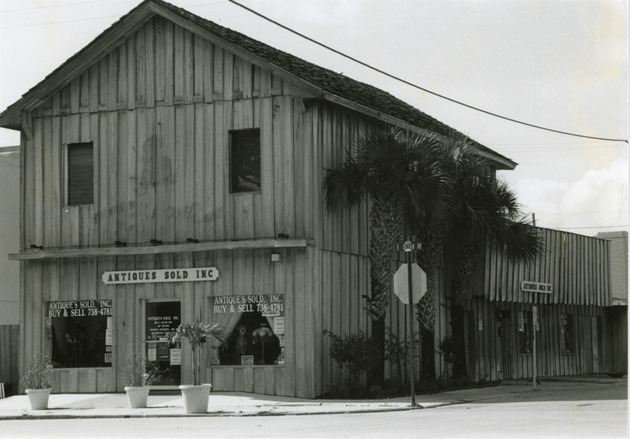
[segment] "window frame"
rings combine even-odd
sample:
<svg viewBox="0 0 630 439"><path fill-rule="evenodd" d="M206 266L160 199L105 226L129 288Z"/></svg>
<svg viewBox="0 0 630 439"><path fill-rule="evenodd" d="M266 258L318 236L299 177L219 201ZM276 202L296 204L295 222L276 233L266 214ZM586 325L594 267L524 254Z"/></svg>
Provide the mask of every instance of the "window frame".
<svg viewBox="0 0 630 439"><path fill-rule="evenodd" d="M258 126L253 128L233 129L228 131L228 186L230 195L251 194L261 193L262 189L262 151L261 130ZM245 133L248 132L258 132L258 168L260 181L257 189L246 190L248 189L235 188L235 177L234 172L235 168L234 161L234 150L235 146L234 141L234 137L235 133Z"/></svg>
<svg viewBox="0 0 630 439"><path fill-rule="evenodd" d="M69 207L73 207L85 205L91 205L95 203L96 190L95 185L95 153L94 142L91 141L87 142L78 142L66 143L64 151L65 172L64 185L64 206ZM73 199L75 194L71 194L71 192L75 186L72 184L71 177L72 172L71 165L71 149L81 147L81 146L85 147L89 146L91 150L91 173L92 183L89 195L89 203L87 197L84 199L80 199L78 203L71 203L71 199Z"/></svg>

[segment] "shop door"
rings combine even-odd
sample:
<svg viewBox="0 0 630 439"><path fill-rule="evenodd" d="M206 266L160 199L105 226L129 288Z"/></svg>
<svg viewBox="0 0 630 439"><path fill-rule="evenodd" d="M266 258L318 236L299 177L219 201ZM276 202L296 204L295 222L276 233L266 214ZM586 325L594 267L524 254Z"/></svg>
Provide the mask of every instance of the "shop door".
<svg viewBox="0 0 630 439"><path fill-rule="evenodd" d="M168 334L174 332L181 323L181 302L173 300L152 300L145 302L144 313L144 334L145 338L144 349L144 355L147 362L153 363L159 367L161 375L160 379L153 383L153 387L162 388L170 388L181 384L181 343L171 343L168 338Z"/></svg>
<svg viewBox="0 0 630 439"><path fill-rule="evenodd" d="M500 311L500 328L501 358L502 363L503 379L509 379L513 378L513 363L514 341L512 323L510 312L511 311Z"/></svg>

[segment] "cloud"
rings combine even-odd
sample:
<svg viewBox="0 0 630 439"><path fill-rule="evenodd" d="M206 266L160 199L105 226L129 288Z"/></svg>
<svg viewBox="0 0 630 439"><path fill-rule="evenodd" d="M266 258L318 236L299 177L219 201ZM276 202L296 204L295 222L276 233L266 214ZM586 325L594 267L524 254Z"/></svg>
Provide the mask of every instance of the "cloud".
<svg viewBox="0 0 630 439"><path fill-rule="evenodd" d="M555 180L533 179L524 179L519 181L515 188L524 212L528 213L532 212L536 213L537 225L544 227L562 229L569 229L577 233L594 234L599 230L585 228L627 225L628 221L628 165L626 160L617 160L607 169L588 170L580 179L570 183Z"/></svg>

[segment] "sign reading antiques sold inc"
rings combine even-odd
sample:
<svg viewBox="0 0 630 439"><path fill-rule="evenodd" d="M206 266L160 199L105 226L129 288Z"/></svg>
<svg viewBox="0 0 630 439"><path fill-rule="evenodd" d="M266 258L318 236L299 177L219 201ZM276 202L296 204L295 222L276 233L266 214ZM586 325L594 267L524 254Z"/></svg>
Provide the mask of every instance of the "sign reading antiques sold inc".
<svg viewBox="0 0 630 439"><path fill-rule="evenodd" d="M102 279L104 284L123 284L146 283L178 282L203 281L213 281L218 279L219 273L218 269L214 267L206 267L204 268L169 269L151 270L116 271L108 272L104 272Z"/></svg>
<svg viewBox="0 0 630 439"><path fill-rule="evenodd" d="M521 290L524 292L551 294L552 292L552 284L548 283L544 283L529 281L521 281Z"/></svg>

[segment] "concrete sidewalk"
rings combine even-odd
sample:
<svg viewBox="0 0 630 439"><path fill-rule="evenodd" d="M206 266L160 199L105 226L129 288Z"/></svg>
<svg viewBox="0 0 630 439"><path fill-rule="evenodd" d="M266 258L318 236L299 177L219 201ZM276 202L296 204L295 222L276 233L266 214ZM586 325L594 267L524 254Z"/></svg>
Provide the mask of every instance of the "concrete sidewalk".
<svg viewBox="0 0 630 439"><path fill-rule="evenodd" d="M132 418L203 416L259 416L357 413L410 410L468 403L492 403L516 401L561 399L570 395L587 393L588 389L601 391L603 385L628 388L626 378L576 378L566 377L561 379L543 380L538 392L534 392L530 381L513 381L495 386L462 389L427 395L416 395L416 401L419 407L411 407L409 396L382 400L316 400L232 392L211 392L208 413L191 415L184 412L183 401L180 393L150 395L147 408L129 409L125 393L93 394L51 394L48 410L31 410L26 394L0 399L0 420L33 419L112 418Z"/></svg>

